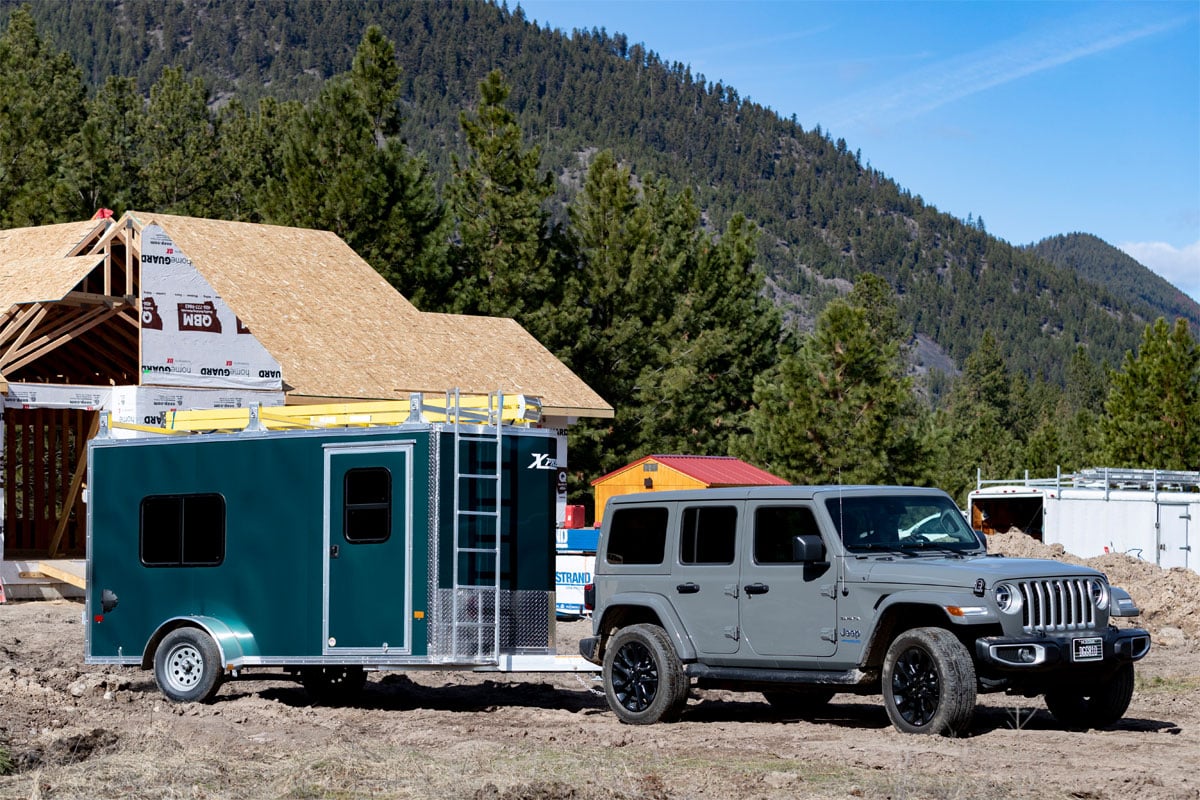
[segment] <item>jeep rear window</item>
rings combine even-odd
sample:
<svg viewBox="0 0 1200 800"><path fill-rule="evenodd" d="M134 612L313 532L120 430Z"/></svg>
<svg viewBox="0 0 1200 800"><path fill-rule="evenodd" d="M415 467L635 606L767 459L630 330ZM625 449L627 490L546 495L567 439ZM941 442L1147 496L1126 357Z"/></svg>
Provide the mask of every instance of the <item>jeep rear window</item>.
<svg viewBox="0 0 1200 800"><path fill-rule="evenodd" d="M664 562L668 512L666 507L621 508L613 513L606 555L608 564L645 565L660 564Z"/></svg>
<svg viewBox="0 0 1200 800"><path fill-rule="evenodd" d="M683 513L683 521L680 537L680 561L684 564L732 564L734 560L736 535L737 511L733 506L702 506L686 508Z"/></svg>

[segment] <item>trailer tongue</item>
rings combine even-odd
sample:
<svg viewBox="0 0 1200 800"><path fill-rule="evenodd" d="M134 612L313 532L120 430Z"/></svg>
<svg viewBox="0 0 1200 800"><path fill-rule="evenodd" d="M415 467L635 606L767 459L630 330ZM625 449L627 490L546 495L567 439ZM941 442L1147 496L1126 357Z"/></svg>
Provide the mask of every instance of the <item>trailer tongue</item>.
<svg viewBox="0 0 1200 800"><path fill-rule="evenodd" d="M415 394L408 402L181 413L168 417L166 430L104 423L89 448L86 662L153 667L162 692L174 701L204 701L227 679L268 672L301 679L318 700L360 689L367 670L458 669L489 671L595 671L595 667L577 656L559 656L555 652L554 481L558 453L555 432L536 428L538 404L524 397L466 399L455 392L438 406Z"/></svg>

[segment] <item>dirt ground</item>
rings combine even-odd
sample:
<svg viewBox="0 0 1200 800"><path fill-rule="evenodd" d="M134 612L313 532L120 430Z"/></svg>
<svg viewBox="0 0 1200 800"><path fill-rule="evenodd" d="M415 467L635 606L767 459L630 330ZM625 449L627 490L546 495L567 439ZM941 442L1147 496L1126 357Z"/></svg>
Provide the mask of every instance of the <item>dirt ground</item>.
<svg viewBox="0 0 1200 800"><path fill-rule="evenodd" d="M1120 555L1091 561L1133 594L1157 643L1138 669L1137 690L1125 719L1109 730L1082 733L1060 730L1039 701L982 694L971 735L957 739L903 735L892 729L878 698L838 695L823 715L805 721L779 717L755 694L695 691L681 722L644 727L620 725L608 710L598 684L588 675L483 674L452 672L377 673L359 701L351 707L313 707L301 686L283 681L227 682L211 704L172 705L162 697L148 671L83 665L82 605L64 600L0 605L0 798L468 798L474 800L675 800L686 798L1052 798L1158 800L1200 797L1200 576L1180 570L1166 572ZM1063 557L1021 537L995 536L992 551ZM558 623L560 650L568 653L591 630L587 622Z"/></svg>

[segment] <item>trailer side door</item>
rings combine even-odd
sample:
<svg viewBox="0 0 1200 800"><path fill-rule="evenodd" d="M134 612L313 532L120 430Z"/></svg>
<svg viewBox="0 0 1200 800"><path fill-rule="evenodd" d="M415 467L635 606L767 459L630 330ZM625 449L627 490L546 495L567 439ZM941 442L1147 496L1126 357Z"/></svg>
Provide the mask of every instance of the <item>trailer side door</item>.
<svg viewBox="0 0 1200 800"><path fill-rule="evenodd" d="M412 563L412 442L325 445L323 655L401 655L411 653L413 596Z"/></svg>

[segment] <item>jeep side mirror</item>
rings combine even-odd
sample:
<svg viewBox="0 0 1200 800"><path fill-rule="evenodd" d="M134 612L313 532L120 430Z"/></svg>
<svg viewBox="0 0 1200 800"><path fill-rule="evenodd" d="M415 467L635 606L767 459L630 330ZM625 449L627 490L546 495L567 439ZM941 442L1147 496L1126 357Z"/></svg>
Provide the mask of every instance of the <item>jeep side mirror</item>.
<svg viewBox="0 0 1200 800"><path fill-rule="evenodd" d="M826 560L824 544L820 536L812 534L800 534L793 537L792 544L792 561L805 563L822 562Z"/></svg>

